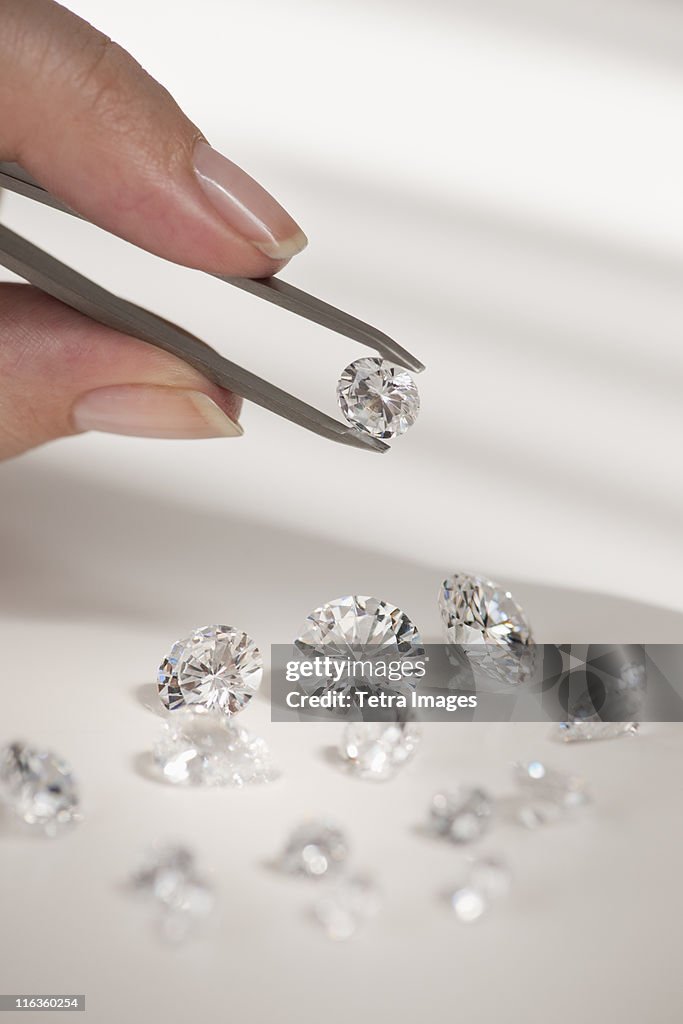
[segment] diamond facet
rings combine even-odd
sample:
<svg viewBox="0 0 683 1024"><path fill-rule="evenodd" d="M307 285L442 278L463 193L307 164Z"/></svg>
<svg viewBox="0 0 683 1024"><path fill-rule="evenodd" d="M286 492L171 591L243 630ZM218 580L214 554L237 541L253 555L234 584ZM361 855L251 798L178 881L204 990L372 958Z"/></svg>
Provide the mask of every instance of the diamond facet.
<svg viewBox="0 0 683 1024"><path fill-rule="evenodd" d="M412 377L406 370L378 357L365 357L354 361L343 371L337 386L337 394L340 407L345 419L356 428L376 438L389 439L404 433L413 425L418 416L420 404L418 389Z"/></svg>
<svg viewBox="0 0 683 1024"><path fill-rule="evenodd" d="M604 722L596 720L577 720L559 723L558 727L558 737L566 742L583 742L616 738L624 736L635 736L639 728L639 722Z"/></svg>
<svg viewBox="0 0 683 1024"><path fill-rule="evenodd" d="M376 915L379 909L379 892L371 880L362 876L352 876L341 881L328 888L314 906L314 915L330 940L343 941L352 937L361 925Z"/></svg>
<svg viewBox="0 0 683 1024"><path fill-rule="evenodd" d="M430 813L432 826L437 833L456 843L467 843L475 840L484 834L490 824L492 812L492 801L486 792L479 788L463 787L457 790L437 793L432 800Z"/></svg>
<svg viewBox="0 0 683 1024"><path fill-rule="evenodd" d="M279 859L279 867L285 872L291 874L300 874L313 879L319 879L340 869L348 859L348 843L342 831L335 825L329 822L313 820L305 823L295 829Z"/></svg>
<svg viewBox="0 0 683 1024"><path fill-rule="evenodd" d="M471 923L479 919L487 910L491 903L508 893L510 886L510 871L502 861L489 857L473 860L461 884L453 890L449 897L452 908L458 920L464 923Z"/></svg>
<svg viewBox="0 0 683 1024"><path fill-rule="evenodd" d="M308 659L328 659L331 675L309 681L321 692L336 691L352 694L356 688L375 693L382 688L398 693L410 694L415 688L417 678L411 673L401 674L401 680L392 681L379 670L378 663L398 662L424 658L424 651L421 638L415 626L405 613L394 605L376 598L364 596L347 596L329 602L310 613L295 643L296 648L302 657ZM372 672L364 674L363 665L372 662ZM307 686L307 681L302 679L302 686Z"/></svg>
<svg viewBox="0 0 683 1024"><path fill-rule="evenodd" d="M132 877L133 888L155 899L159 913L159 924L162 936L168 941L177 942L184 940L197 922L211 913L214 907L215 899L212 886L197 873L194 854L183 846L168 846L152 852L139 870Z"/></svg>
<svg viewBox="0 0 683 1024"><path fill-rule="evenodd" d="M55 836L63 829L81 820L78 791L69 765L55 754L47 750L35 749L16 741L0 751L0 785L17 815L27 824L41 828L48 836Z"/></svg>
<svg viewBox="0 0 683 1024"><path fill-rule="evenodd" d="M239 787L250 784L271 782L278 777L266 741L221 715L198 713L186 707L162 725L162 734L153 749L154 762L164 780L172 784L204 786L232 786Z"/></svg>
<svg viewBox="0 0 683 1024"><path fill-rule="evenodd" d="M590 803L590 797L583 779L551 769L539 761L519 762L513 766L514 777L521 791L521 797L517 809L517 815L519 822L529 828L533 828L556 821L565 816L566 813Z"/></svg>
<svg viewBox="0 0 683 1024"><path fill-rule="evenodd" d="M234 715L243 709L258 689L262 675L262 658L259 650L247 634L230 626L214 625L196 629L189 637L175 643L171 651L161 664L158 674L158 689L162 702L167 709L172 711L185 706L192 706Z"/></svg>
<svg viewBox="0 0 683 1024"><path fill-rule="evenodd" d="M392 778L398 769L412 757L420 739L420 732L416 724L411 721L384 722L366 722L351 723L345 727L340 747L340 755L351 770L360 778L380 781Z"/></svg>

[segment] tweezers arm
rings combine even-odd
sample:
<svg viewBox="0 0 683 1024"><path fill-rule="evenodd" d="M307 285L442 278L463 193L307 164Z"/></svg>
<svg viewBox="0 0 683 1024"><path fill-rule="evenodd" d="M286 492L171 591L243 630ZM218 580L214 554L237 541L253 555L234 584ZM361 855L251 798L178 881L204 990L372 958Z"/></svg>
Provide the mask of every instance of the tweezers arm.
<svg viewBox="0 0 683 1024"><path fill-rule="evenodd" d="M152 344L176 356L195 368L213 382L295 423L330 439L356 447L383 452L388 447L382 442L356 435L341 423L221 356L206 344L181 328L130 302L107 291L0 224L0 264L60 301L104 325Z"/></svg>
<svg viewBox="0 0 683 1024"><path fill-rule="evenodd" d="M423 370L424 366L420 361L393 339L376 328L276 277L254 279L214 275L219 279L375 350L383 357L416 372ZM74 216L80 216L53 196L29 175L20 165L0 162L0 186Z"/></svg>
<svg viewBox="0 0 683 1024"><path fill-rule="evenodd" d="M384 358L418 373L424 369L424 365L392 338L370 325L309 294L277 277L257 279L226 277L220 279L283 308L287 309L317 324L374 349Z"/></svg>

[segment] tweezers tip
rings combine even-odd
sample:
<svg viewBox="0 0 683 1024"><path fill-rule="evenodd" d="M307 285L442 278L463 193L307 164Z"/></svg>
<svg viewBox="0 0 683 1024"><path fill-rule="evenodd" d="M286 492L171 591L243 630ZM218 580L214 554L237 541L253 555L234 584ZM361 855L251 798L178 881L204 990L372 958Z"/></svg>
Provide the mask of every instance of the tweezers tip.
<svg viewBox="0 0 683 1024"><path fill-rule="evenodd" d="M366 434L354 431L349 431L347 435L347 439L353 446L367 449L377 453L382 454L390 450L390 446L379 439Z"/></svg>

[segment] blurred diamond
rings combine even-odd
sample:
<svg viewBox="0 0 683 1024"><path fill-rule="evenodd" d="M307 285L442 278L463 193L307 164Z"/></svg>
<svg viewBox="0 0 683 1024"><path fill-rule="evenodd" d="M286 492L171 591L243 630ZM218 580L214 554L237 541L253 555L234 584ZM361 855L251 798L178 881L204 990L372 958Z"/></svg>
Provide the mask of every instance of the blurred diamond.
<svg viewBox="0 0 683 1024"><path fill-rule="evenodd" d="M411 375L405 370L379 357L364 357L353 362L343 371L337 386L337 397L342 412L347 421L358 430L380 439L389 439L404 433L413 425L418 416L420 405L418 389Z"/></svg>
<svg viewBox="0 0 683 1024"><path fill-rule="evenodd" d="M431 807L431 823L436 832L456 843L468 843L481 837L489 827L492 813L492 801L483 789L462 787L458 790L436 793L432 800Z"/></svg>
<svg viewBox="0 0 683 1024"><path fill-rule="evenodd" d="M327 821L309 821L298 827L292 834L279 860L280 869L289 874L300 874L313 879L319 879L338 870L348 859L348 845L342 830Z"/></svg>
<svg viewBox="0 0 683 1024"><path fill-rule="evenodd" d="M313 907L315 917L331 940L342 941L351 938L362 924L378 914L380 903L378 890L372 881L362 876L352 876L326 888L323 894Z"/></svg>
<svg viewBox="0 0 683 1024"><path fill-rule="evenodd" d="M584 780L577 777L550 769L540 761L519 762L513 766L514 777L521 790L521 797L518 804L517 813L518 821L529 828L533 828L559 820L568 812L591 803Z"/></svg>
<svg viewBox="0 0 683 1024"><path fill-rule="evenodd" d="M177 942L183 941L202 919L206 918L214 909L215 898L212 886L197 873L194 855L187 848L179 846L167 846L152 852L139 870L133 875L132 882L135 889L154 898L159 912L159 925L162 936L168 941Z"/></svg>
<svg viewBox="0 0 683 1024"><path fill-rule="evenodd" d="M164 707L172 711L185 706L221 711L227 715L234 715L243 709L258 689L262 675L262 657L252 639L245 633L229 626L213 625L195 630L189 637L175 643L171 651L161 664L158 673L158 691Z"/></svg>
<svg viewBox="0 0 683 1024"><path fill-rule="evenodd" d="M458 920L464 923L471 923L479 919L487 910L491 904L508 893L511 879L509 869L502 861L489 857L472 860L461 884L453 890L449 897L450 904Z"/></svg>
<svg viewBox="0 0 683 1024"><path fill-rule="evenodd" d="M298 653L305 659L327 659L330 675L316 678L302 679L300 686L323 691L338 691L352 695L356 689L377 692L382 690L409 695L416 687L416 678L412 671L401 673L401 680L393 681L388 678L387 664L425 658L422 640L415 626L405 613L394 605L376 598L356 595L336 599L316 609L309 614L295 643ZM365 674L369 662L372 670Z"/></svg>
<svg viewBox="0 0 683 1024"><path fill-rule="evenodd" d="M40 828L52 838L65 828L81 820L78 790L69 765L55 754L47 750L35 749L23 743L15 742L0 750L0 786L17 815L27 824Z"/></svg>
<svg viewBox="0 0 683 1024"><path fill-rule="evenodd" d="M392 778L398 769L412 757L420 739L420 732L417 725L409 720L399 722L379 723L351 723L345 727L340 747L340 755L351 770L361 778L382 781Z"/></svg>
<svg viewBox="0 0 683 1024"><path fill-rule="evenodd" d="M453 910L460 921L464 923L470 923L480 918L486 909L486 902L481 892L474 888L468 885L463 885L455 889L451 895L450 899Z"/></svg>
<svg viewBox="0 0 683 1024"><path fill-rule="evenodd" d="M153 748L154 762L164 780L173 784L203 786L240 786L270 782L279 777L265 741L222 715L198 713L190 709L183 709L162 725L161 736Z"/></svg>
<svg viewBox="0 0 683 1024"><path fill-rule="evenodd" d="M639 722L602 722L597 718L593 720L576 720L569 722L558 723L558 737L567 742L580 742L610 739L626 736L635 736L639 728Z"/></svg>
<svg viewBox="0 0 683 1024"><path fill-rule="evenodd" d="M448 642L464 647L469 660L495 679L514 684L526 682L533 670L534 647L530 629L523 611L510 594L498 584L479 576L457 572L443 582L439 597L439 604ZM485 649L477 650L478 645L486 645Z"/></svg>

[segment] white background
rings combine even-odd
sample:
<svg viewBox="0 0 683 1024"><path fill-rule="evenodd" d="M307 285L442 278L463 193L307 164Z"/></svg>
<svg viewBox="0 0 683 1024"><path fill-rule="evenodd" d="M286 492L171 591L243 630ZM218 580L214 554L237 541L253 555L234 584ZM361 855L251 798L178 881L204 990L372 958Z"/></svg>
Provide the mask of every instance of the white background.
<svg viewBox="0 0 683 1024"><path fill-rule="evenodd" d="M22 837L0 818L0 991L87 991L90 1021L276 1020L337 1022L456 1017L466 1021L678 1021L683 985L673 963L680 920L680 732L675 726L649 726L637 740L572 749L550 744L545 727L430 726L416 762L392 785L371 787L340 776L326 755L336 729L269 725L267 699L255 701L244 723L268 737L284 775L275 787L247 792L177 792L147 779L142 759L160 724L142 702L169 643L196 625L223 620L246 628L262 647L292 638L310 608L346 592L376 594L406 608L428 640L439 636L435 594L442 576L457 568L484 571L508 583L525 606L539 639L558 642L680 641L682 620L680 463L683 295L682 11L664 0L541 0L363 3L346 0L116 4L85 0L70 5L123 43L170 89L212 142L263 181L299 219L312 243L282 276L388 331L425 360L420 423L383 458L334 446L248 406L242 441L158 442L93 435L50 446L1 468L0 526L3 705L0 740L23 736L67 754L82 779L87 822L53 845ZM335 379L358 347L219 283L153 259L59 215L6 196L4 220L105 284L190 328L227 354L334 413ZM504 795L512 758L535 755L588 776L597 801L583 821L528 836L501 824L485 847L509 857L517 882L501 912L469 930L458 926L438 896L458 874L459 854L426 839L420 829L429 797L437 786L478 781ZM328 945L305 917L311 889L279 878L267 865L300 818L326 811L348 827L359 867L373 871L385 891L385 914L345 948ZM174 836L192 843L221 890L221 911L213 934L180 952L159 947L145 912L122 891L127 875L150 842Z"/></svg>

